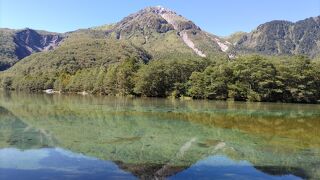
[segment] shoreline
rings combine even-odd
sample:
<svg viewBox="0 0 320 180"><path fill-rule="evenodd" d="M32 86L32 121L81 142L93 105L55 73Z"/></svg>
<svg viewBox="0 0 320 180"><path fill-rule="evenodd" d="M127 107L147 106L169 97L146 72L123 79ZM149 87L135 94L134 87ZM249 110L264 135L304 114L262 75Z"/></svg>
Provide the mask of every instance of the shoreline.
<svg viewBox="0 0 320 180"><path fill-rule="evenodd" d="M235 100L231 98L227 98L226 100L212 99L197 99L190 97L186 96L176 97L169 96L165 97L150 97L146 96L126 95L111 95L99 94L91 93L87 91L73 92L69 92L57 91L53 90L52 93L46 93L46 90L39 91L35 91L15 90L6 90L2 88L0 88L0 93L1 91L12 92L22 92L28 94L33 94L54 95L71 95L88 96L92 96L113 97L134 98L139 98L146 99L150 98L151 99L168 99L184 101L199 101L218 102L216 101L223 102L232 102L253 103L262 103L283 104L295 104L304 105L302 104L311 105L320 105L320 101L319 99L317 103L299 102L284 102L278 101L280 102L270 101L243 101Z"/></svg>

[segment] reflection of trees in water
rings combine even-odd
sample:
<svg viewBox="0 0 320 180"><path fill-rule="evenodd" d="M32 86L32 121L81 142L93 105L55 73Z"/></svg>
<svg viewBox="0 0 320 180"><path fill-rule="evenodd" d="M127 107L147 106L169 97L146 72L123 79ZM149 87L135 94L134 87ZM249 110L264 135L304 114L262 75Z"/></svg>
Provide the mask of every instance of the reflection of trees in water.
<svg viewBox="0 0 320 180"><path fill-rule="evenodd" d="M196 101L186 102L157 99L140 99L97 97L32 95L11 95L8 101L0 103L11 111L24 122L34 128L45 137L52 135L57 141L57 145L70 150L103 159L117 161L119 166L135 174L139 177L165 177L169 174L173 174L211 155L223 154L235 160L247 160L263 171L272 173L278 169L280 174L289 172L305 177L319 175L318 170L320 159L318 130L320 126L318 111L312 110L312 106L281 105L277 104L221 102ZM183 156L176 158L182 148ZM194 137L197 140L191 141Z"/></svg>

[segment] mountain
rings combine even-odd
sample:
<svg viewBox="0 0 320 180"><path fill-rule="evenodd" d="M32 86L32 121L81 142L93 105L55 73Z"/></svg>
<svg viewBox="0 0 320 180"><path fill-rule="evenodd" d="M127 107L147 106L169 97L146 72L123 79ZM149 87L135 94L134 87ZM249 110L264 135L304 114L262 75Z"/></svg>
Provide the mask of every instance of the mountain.
<svg viewBox="0 0 320 180"><path fill-rule="evenodd" d="M236 32L228 36L223 38L224 39L229 42L233 44L237 43L243 36L247 35L247 34L246 32L238 31L240 32Z"/></svg>
<svg viewBox="0 0 320 180"><path fill-rule="evenodd" d="M160 6L155 7L149 7L128 16L118 23L115 24L113 28L109 30L109 33L116 38L129 40L136 45L141 46L153 55L155 59L171 57L177 54L187 54L191 56L209 57L220 53L221 54L228 49L226 42L221 39L217 36L212 35L202 30L191 21L176 13Z"/></svg>
<svg viewBox="0 0 320 180"><path fill-rule="evenodd" d="M0 71L8 68L18 61L32 54L32 53L46 51L53 49L60 43L63 38L62 34L55 33L43 31L38 31L26 28L22 30L0 29L0 42L1 40L0 49Z"/></svg>
<svg viewBox="0 0 320 180"><path fill-rule="evenodd" d="M287 21L273 21L260 25L253 31L249 33L239 32L233 34L227 37L222 38L204 31L193 22L171 10L160 6L144 8L143 9L124 18L119 22L113 24L78 30L61 34L50 32L28 29L16 30L0 28L0 71L6 70L22 59L36 52L48 52L44 54L33 56L26 61L26 64L34 59L44 58L44 60L53 58L57 61L64 61L60 57L59 53L64 51L58 48L66 49L73 48L74 54L84 54L77 50L83 50L81 42L104 41L126 44L127 47L131 46L132 48L145 53L143 61L169 59L197 59L206 58L210 59L222 56L228 56L232 58L236 54L258 53L270 55L283 55L304 54L313 58L319 56L320 52L320 16L306 19L295 23ZM118 56L125 54L119 51L106 55L99 46L96 47L90 46L90 50L96 51L95 55L98 56L100 51L109 58L108 62L118 62ZM66 54L62 56L68 59L73 58ZM30 64L45 63L43 62L34 62ZM111 64L104 61L102 64ZM85 55L82 59L88 59ZM54 67L49 64L48 67ZM93 58L91 54L89 58Z"/></svg>
<svg viewBox="0 0 320 180"><path fill-rule="evenodd" d="M287 21L273 21L263 24L259 26L253 31L249 33L244 35L236 42L235 49L237 52L244 53L260 53L269 55L296 54L304 54L311 57L314 57L320 54L320 16L318 16L299 21L295 23Z"/></svg>
<svg viewBox="0 0 320 180"><path fill-rule="evenodd" d="M155 7L148 7L126 17L119 22L114 24L78 30L56 35L60 43L52 43L54 48L45 48L48 46L41 46L41 48L25 48L33 50L28 52L43 51L28 56L7 71L6 74L10 74L16 79L26 79L30 76L37 80L45 74L51 77L59 76L62 72L73 75L81 70L91 68L107 68L112 64L120 63L127 59L134 59L145 63L151 60L200 60L204 58L213 59L219 57L228 57L225 51L229 48L227 42L217 36L208 33L202 30L191 21L172 11L162 7L159 6ZM27 29L25 34L41 34L37 31ZM13 54L17 57L10 65L19 60L18 55L20 51L15 50ZM36 36L30 36L30 38L19 38L26 40ZM38 43L33 43L34 47L38 47ZM17 33L12 33L12 37ZM45 50L52 49L49 51Z"/></svg>
<svg viewBox="0 0 320 180"><path fill-rule="evenodd" d="M0 73L0 87L5 89L37 91L52 89L62 92L87 93L124 96L128 95L139 96L164 97L170 96L175 97L188 96L192 98L225 99L231 98L244 101L270 101L315 103L320 102L319 81L319 62L304 56L243 56L243 54L257 53L282 55L305 54L319 59L319 17L293 23L285 21L275 21L261 25L254 31L250 33L238 33L226 38L221 38L204 31L194 23L186 18L168 9L159 7L148 7L126 17L117 23L73 31L62 34L50 33L28 29L21 31L7 30L1 38L6 40L0 53L6 59L6 68L15 63L13 67ZM18 61L21 56L30 55Z"/></svg>
<svg viewBox="0 0 320 180"><path fill-rule="evenodd" d="M148 7L126 17L118 23L70 32L64 34L52 33L27 29L16 31L17 30L1 29L0 39L6 39L1 47L0 53L3 64L0 70L4 70L11 66L22 58L26 57L35 52L41 52L54 49L58 46L57 51L48 52L48 55L58 57L56 52L60 52L59 45L65 49L73 42L81 41L85 39L90 42L94 39L108 42L125 43L129 46L134 46L137 48L145 50L154 60L159 59L174 59L181 58L194 59L207 57L208 58L216 56L226 56L225 52L228 48L229 44L219 37L203 31L191 21L168 9L159 6L157 7ZM46 56L42 54L34 56L26 61L42 56ZM81 43L77 45L75 43L71 46L78 46L80 50ZM109 58L117 58L110 55ZM103 49L94 49L100 51Z"/></svg>

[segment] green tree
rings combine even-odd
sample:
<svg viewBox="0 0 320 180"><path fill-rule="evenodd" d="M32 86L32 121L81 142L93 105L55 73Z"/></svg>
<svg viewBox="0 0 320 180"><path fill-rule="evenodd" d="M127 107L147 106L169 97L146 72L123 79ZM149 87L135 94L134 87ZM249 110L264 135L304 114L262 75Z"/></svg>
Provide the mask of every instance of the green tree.
<svg viewBox="0 0 320 180"><path fill-rule="evenodd" d="M195 69L199 68L198 64L192 61L180 61L153 61L146 65L142 66L137 73L135 81L135 93L143 96L160 97L164 97L172 95L176 96L180 96L186 93L186 84L190 76Z"/></svg>
<svg viewBox="0 0 320 180"><path fill-rule="evenodd" d="M116 76L116 80L117 94L122 95L129 95L134 93L134 78L135 74L139 68L140 67L140 63L138 60L134 59L129 59L120 64L117 69Z"/></svg>
<svg viewBox="0 0 320 180"><path fill-rule="evenodd" d="M190 86L188 91L188 95L194 98L220 99L227 99L228 95L228 83L230 78L232 74L232 72L228 66L227 67L227 63L219 63L221 64L216 64L209 67L205 69L205 71L201 73L197 72L192 73L189 83Z"/></svg>
<svg viewBox="0 0 320 180"><path fill-rule="evenodd" d="M67 87L70 82L70 78L71 78L70 74L65 73L61 73L54 83L54 89L60 91L65 92L63 91L68 91Z"/></svg>
<svg viewBox="0 0 320 180"><path fill-rule="evenodd" d="M11 89L12 87L12 78L10 77L4 77L3 79L2 77L1 87L5 89Z"/></svg>
<svg viewBox="0 0 320 180"><path fill-rule="evenodd" d="M135 74L139 68L141 63L141 62L136 59L129 59L117 65L113 65L109 67L106 74L105 89L106 94L113 95L119 95L123 96L132 94L134 93L133 88L134 90L134 78Z"/></svg>
<svg viewBox="0 0 320 180"><path fill-rule="evenodd" d="M205 87L204 77L203 73L199 72L193 72L191 76L190 75L189 86L188 92L187 94L193 98L198 99L206 98L205 97L204 93Z"/></svg>
<svg viewBox="0 0 320 180"><path fill-rule="evenodd" d="M283 92L283 83L276 78L278 73L276 68L269 60L257 55L252 56L245 56L240 58L233 62L231 66L233 71L233 77L231 81L230 90L229 96L237 100L262 101L275 101L280 100Z"/></svg>
<svg viewBox="0 0 320 180"><path fill-rule="evenodd" d="M316 67L316 63L311 63L310 59L304 56L294 56L289 59L284 59L280 61L277 65L279 70L279 76L285 87L285 92L284 101L289 102L316 102L319 98L319 71Z"/></svg>
<svg viewBox="0 0 320 180"><path fill-rule="evenodd" d="M107 70L106 77L104 85L104 92L108 95L115 95L116 93L116 74L118 66L119 65L110 65Z"/></svg>
<svg viewBox="0 0 320 180"><path fill-rule="evenodd" d="M105 91L105 86L104 88L106 76L106 68L102 66L98 69L98 73L96 79L94 83L93 92L95 94L106 94Z"/></svg>

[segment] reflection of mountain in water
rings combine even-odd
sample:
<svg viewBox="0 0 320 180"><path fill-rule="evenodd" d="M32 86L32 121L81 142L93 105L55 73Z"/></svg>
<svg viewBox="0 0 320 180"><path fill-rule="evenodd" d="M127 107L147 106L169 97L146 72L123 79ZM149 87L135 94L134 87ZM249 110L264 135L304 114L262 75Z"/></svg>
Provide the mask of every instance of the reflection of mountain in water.
<svg viewBox="0 0 320 180"><path fill-rule="evenodd" d="M129 172L140 179L146 179L144 180L153 179L163 179L171 176L177 174L175 173L181 172L188 168L189 167L170 166L171 165L161 164L127 164L120 162L115 162L119 167L120 168L128 172Z"/></svg>
<svg viewBox="0 0 320 180"><path fill-rule="evenodd" d="M86 179L134 179L133 175L118 168L113 162L101 160L75 153L59 148L46 148L27 150L21 150L13 148L0 149L0 179L9 179L20 180L30 179L34 180L39 179Z"/></svg>
<svg viewBox="0 0 320 180"><path fill-rule="evenodd" d="M298 177L306 178L310 178L303 169L298 168L294 167L288 167L270 166L254 166L256 169L261 171L262 172L272 175L278 176L282 176L290 174L292 174Z"/></svg>
<svg viewBox="0 0 320 180"><path fill-rule="evenodd" d="M0 104L13 112L16 117L35 129L42 129L56 139L56 145L72 151L101 159L114 161L123 169L130 172L140 178L151 178L168 177L190 166L200 160L212 155L225 155L234 160L247 160L260 170L267 173L277 175L290 173L302 177L320 177L320 150L319 134L316 130L320 128L319 112L310 106L296 106L263 105L255 107L259 104L236 103L224 102L199 104L199 102L186 102L152 99L102 98L70 96L13 95L5 102L0 102Z"/></svg>
<svg viewBox="0 0 320 180"><path fill-rule="evenodd" d="M52 137L44 130L35 129L22 121L21 120L6 109L0 106L0 147L15 147L21 149L28 149L46 147L52 146L54 141Z"/></svg>

